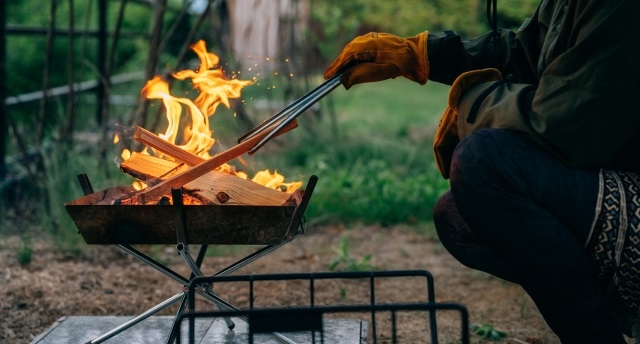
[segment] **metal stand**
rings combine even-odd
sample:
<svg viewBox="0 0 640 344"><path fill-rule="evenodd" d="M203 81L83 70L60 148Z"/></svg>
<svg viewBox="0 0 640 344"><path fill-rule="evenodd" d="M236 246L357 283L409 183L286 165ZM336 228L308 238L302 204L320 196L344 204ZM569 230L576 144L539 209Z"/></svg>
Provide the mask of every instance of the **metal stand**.
<svg viewBox="0 0 640 344"><path fill-rule="evenodd" d="M155 314L180 301L180 305L170 332L166 343L173 343L178 338L180 321L186 309L189 286L193 286L193 291L211 302L218 312L238 311L238 309L216 295L212 290L212 283L206 282L193 285L192 280L204 277L200 269L209 245L202 245L195 260L191 256L188 249L188 239L186 235L187 220L185 214L181 189L173 189L172 194L174 202L173 206L176 225L177 250L192 272L188 279L127 244L121 244L115 246L147 265L157 270L183 286L183 291L171 297L124 323L88 342L92 344L101 343L137 324ZM301 226L305 210L317 181L317 176L312 176L309 180L303 197L295 212L289 227L288 233L296 233L292 236L284 238L280 244L266 246L249 255L214 274L213 276L223 276L228 275L293 240L296 236L304 234L304 230ZM88 195L94 192L86 173L77 176L84 194ZM284 343L295 343L279 333L273 333L274 337ZM223 317L228 328L232 329L236 326L229 317Z"/></svg>

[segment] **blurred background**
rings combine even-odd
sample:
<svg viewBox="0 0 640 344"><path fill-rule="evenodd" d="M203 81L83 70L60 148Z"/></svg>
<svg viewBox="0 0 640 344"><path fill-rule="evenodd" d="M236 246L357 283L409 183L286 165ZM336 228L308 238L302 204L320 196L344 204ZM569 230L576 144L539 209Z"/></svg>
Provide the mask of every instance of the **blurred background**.
<svg viewBox="0 0 640 344"><path fill-rule="evenodd" d="M32 237L48 236L64 251L81 254L84 245L63 205L83 195L75 176L87 173L95 190L132 183L133 179L119 171L117 163L126 140L114 145L114 134L136 125L158 133L168 124L160 101L143 99L140 90L156 74L169 82L173 94L193 99L197 94L189 83L172 79L171 74L182 69L198 69L199 59L189 46L202 39L208 50L220 57L219 65L228 77L252 81L237 99L230 99L229 106L219 106L210 123L216 139L212 154L232 146L237 138L324 81L321 73L353 37L372 31L388 32L401 36L412 36L422 31L453 30L468 38L488 31L485 1L479 0L190 0L4 0L0 6L0 95L3 99L0 127L0 235L21 235L24 254L29 253ZM379 83L358 85L348 91L341 86L300 116L298 129L272 141L255 155L232 162L250 174L266 168L280 172L289 181L306 181L313 174L320 178L306 216L310 224L362 222L389 226L401 223L417 226L431 222L432 205L448 185L435 168L431 146L438 120L445 106L448 86L432 83L422 86L400 78ZM499 26L514 29L536 9L537 0L512 0L498 4Z"/></svg>

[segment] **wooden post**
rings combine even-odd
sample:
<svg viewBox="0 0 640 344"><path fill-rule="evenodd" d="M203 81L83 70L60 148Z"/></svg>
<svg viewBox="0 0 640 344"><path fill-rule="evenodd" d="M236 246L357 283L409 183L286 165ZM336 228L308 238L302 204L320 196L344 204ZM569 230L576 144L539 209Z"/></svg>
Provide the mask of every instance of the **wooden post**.
<svg viewBox="0 0 640 344"><path fill-rule="evenodd" d="M98 0L98 18L99 22L98 29L98 49L97 64L100 80L95 92L97 101L96 120L97 125L100 126L103 124L103 114L102 110L104 106L105 98L105 87L108 87L103 83L108 82L105 78L110 76L105 75L107 50L107 0Z"/></svg>
<svg viewBox="0 0 640 344"><path fill-rule="evenodd" d="M62 126L61 133L61 137L63 137L66 144L71 147L73 143L73 139L75 120L75 92L73 87L75 82L75 39L74 35L75 25L75 21L74 0L68 0L69 12L69 29L67 37L68 48L67 53L67 78L68 92L66 112L66 118L65 122Z"/></svg>
<svg viewBox="0 0 640 344"><path fill-rule="evenodd" d="M1 103L0 108L0 181L3 181L6 175L6 155L7 151L6 147L6 143L8 135L8 131L7 108L5 103L6 95L6 17L7 1L1 1L0 4L0 99Z"/></svg>

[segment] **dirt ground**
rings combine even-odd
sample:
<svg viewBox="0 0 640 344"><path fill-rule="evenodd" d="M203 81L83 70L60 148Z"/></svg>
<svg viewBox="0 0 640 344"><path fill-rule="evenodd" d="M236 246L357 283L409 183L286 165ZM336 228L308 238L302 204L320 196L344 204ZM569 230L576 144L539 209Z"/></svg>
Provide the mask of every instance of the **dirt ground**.
<svg viewBox="0 0 640 344"><path fill-rule="evenodd" d="M489 324L508 334L502 343L558 343L557 339L545 324L535 306L521 288L483 273L468 269L454 260L434 237L417 233L411 227L401 226L386 228L374 226L329 226L325 227L309 227L305 234L236 272L235 274L254 274L328 271L329 264L340 256L335 250L344 239L348 240L349 261L356 261L371 254L370 264L380 270L427 270L435 277L435 294L438 302L456 302L465 305L469 311L471 323ZM135 315L179 292L181 286L157 271L143 264L113 246L88 246L84 257L60 254L46 241L34 241L33 261L27 267L20 267L16 258L17 237L11 236L0 239L0 284L3 292L0 302L0 343L27 343L62 316L81 315ZM425 285L410 279L389 279L387 283L376 284L376 299L386 302L407 302L425 299L426 292ZM317 304L350 303L368 293L358 282L346 281L343 285L332 282L325 287L318 286L316 293ZM203 272L211 274L253 251L256 247L240 246L211 247L202 267ZM265 306L294 305L307 297L303 293L295 291L292 284L285 287L266 287L261 290L267 294ZM139 248L184 275L188 272L187 266L176 253L174 247L148 246ZM455 313L438 314L438 333L443 343L453 343L460 332L459 319ZM402 343L425 342L427 335L420 321L408 320L399 324L398 336ZM247 301L247 292L240 287L231 286L215 292L233 304L241 306ZM471 343L488 343L492 341L471 333ZM172 314L177 310L175 305L161 314ZM384 337L385 333L380 325L379 336ZM191 247L191 252L197 252L197 247Z"/></svg>

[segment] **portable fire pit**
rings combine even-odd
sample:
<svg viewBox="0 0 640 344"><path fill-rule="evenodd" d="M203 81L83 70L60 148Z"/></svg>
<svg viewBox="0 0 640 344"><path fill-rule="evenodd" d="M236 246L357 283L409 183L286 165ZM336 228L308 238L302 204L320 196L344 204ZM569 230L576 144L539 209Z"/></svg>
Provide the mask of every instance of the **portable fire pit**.
<svg viewBox="0 0 640 344"><path fill-rule="evenodd" d="M65 204L66 208L87 244L106 245L115 245L122 250L181 284L184 290L115 328L94 339L88 343L101 343L177 302L181 302L176 319L183 314L187 301L187 287L194 278L204 276L200 269L209 245L266 245L260 249L212 275L217 276L227 275L286 244L304 233L303 216L317 181L317 176L310 177L305 191L291 197L292 201L282 206L210 205L184 205L182 189L172 189L173 204L135 205L99 204L105 199L130 189L121 187L94 192L86 174L77 176L86 196ZM133 248L132 244L174 244L191 271L190 277L184 277L152 258ZM217 296L211 288L197 290L199 294L210 301L220 311L236 310L236 308ZM188 244L201 244L195 260L188 251ZM174 321L167 343L174 341L179 323ZM224 318L230 330L236 325L228 318Z"/></svg>
<svg viewBox="0 0 640 344"><path fill-rule="evenodd" d="M168 84L158 76L149 80L142 91L148 99L163 99L169 123L179 123L183 104L191 113L191 128L185 131L184 138L187 142L181 146L175 144L177 125L169 125L166 133L158 136L136 126L133 139L153 149L153 155L142 152L129 154L120 165L120 170L147 184L138 191L130 187L114 187L95 193L86 175L78 175L85 196L64 205L88 245L114 245L182 285L183 291L90 342L99 343L106 340L175 303L181 301L177 318L184 312L186 301L186 289L192 279L203 276L200 267L209 245L266 245L260 249L213 275L220 276L229 274L289 242L303 233L303 216L317 180L316 175L310 178L304 192L289 186L301 184L278 182L271 187L266 187L274 178L265 183L254 183L255 179L237 178L223 168L226 163L246 153L253 154L271 139L297 127L296 118L313 104L340 85L340 75L336 75L256 127L238 140L238 144L210 157L209 153L214 142L207 120L221 100L238 96L240 88L251 82L221 78L222 70L211 64L218 59L215 55L207 53L203 41L191 46L201 59L201 67L196 71L183 71L172 75L179 80L190 77L200 96L193 102L170 96ZM191 271L191 276L184 277L130 246L136 244L174 244ZM209 286L198 289L198 293L211 302L220 311L235 310L233 306L217 296ZM187 248L191 244L201 245L196 258L192 257ZM167 342L175 340L177 324L175 320ZM231 329L235 324L225 316L226 325Z"/></svg>
<svg viewBox="0 0 640 344"><path fill-rule="evenodd" d="M189 239L185 244L260 245L274 245L290 240L296 235L297 227L308 201L301 192L296 191L285 205L280 206L222 205L186 205L174 201L174 205L166 204L124 205L101 204L104 200L122 194L123 190L132 192L129 187L115 187L95 193L91 192L83 197L68 203L65 206L87 244L176 244L176 227L180 224L181 218L175 216L175 212L184 213L184 227L185 237ZM87 176L83 175L80 178L82 184L89 184ZM317 177L312 177L308 184L312 189ZM310 196L309 186L306 193Z"/></svg>

